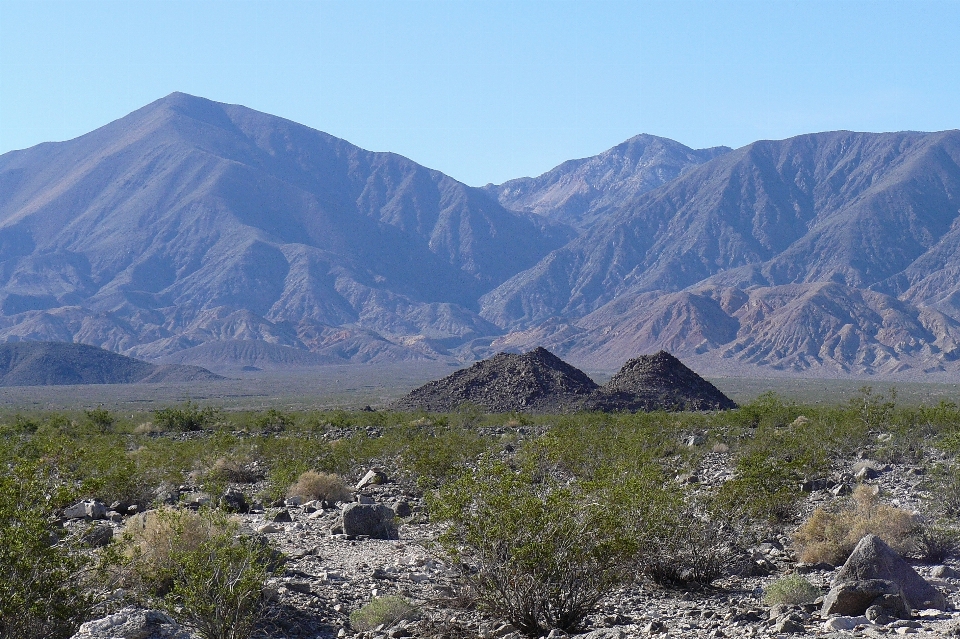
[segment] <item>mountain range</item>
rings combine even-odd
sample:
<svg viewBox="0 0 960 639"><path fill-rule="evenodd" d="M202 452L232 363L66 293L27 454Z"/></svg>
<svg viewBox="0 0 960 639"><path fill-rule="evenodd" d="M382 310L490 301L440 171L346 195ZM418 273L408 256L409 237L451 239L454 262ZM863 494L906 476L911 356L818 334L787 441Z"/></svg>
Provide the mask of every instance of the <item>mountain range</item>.
<svg viewBox="0 0 960 639"><path fill-rule="evenodd" d="M524 352L542 345L580 367L607 371L640 354L667 349L705 373L738 375L953 377L960 369L960 132L816 133L779 141L759 141L741 148L691 149L671 140L641 134L595 157L569 161L542 175L475 189L396 154L369 152L306 126L238 106L175 93L79 138L0 155L0 341L77 341L155 362L221 367L233 361L260 368L423 359L475 360L502 351Z"/></svg>

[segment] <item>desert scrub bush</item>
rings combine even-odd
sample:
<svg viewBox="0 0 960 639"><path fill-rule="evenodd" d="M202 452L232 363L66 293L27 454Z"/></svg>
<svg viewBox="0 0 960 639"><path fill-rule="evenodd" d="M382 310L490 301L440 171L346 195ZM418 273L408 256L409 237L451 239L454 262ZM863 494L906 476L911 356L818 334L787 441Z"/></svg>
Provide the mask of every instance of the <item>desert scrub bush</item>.
<svg viewBox="0 0 960 639"><path fill-rule="evenodd" d="M864 386L859 389L859 394L848 401L849 407L855 412L856 416L868 429L879 430L889 425L890 419L896 407L896 388L889 389L889 397L881 393L874 393L872 386Z"/></svg>
<svg viewBox="0 0 960 639"><path fill-rule="evenodd" d="M291 414L279 411L275 409L270 409L265 413L258 416L253 420L253 426L260 431L271 433L280 433L293 427L295 423L295 419Z"/></svg>
<svg viewBox="0 0 960 639"><path fill-rule="evenodd" d="M98 408L84 411L86 417L88 421L98 432L105 433L112 432L116 423L116 417L108 410L98 406Z"/></svg>
<svg viewBox="0 0 960 639"><path fill-rule="evenodd" d="M942 563L949 557L957 554L960 549L960 528L955 521L947 520L936 520L921 525L915 536L913 556L922 561L933 563Z"/></svg>
<svg viewBox="0 0 960 639"><path fill-rule="evenodd" d="M797 515L797 506L802 496L800 485L803 481L817 477L829 469L833 440L829 434L832 426L828 419L800 419L799 414L794 420L785 424L778 420L771 423L761 421L752 437L741 441L734 463L734 478L723 484L716 496L718 506L729 513L739 511L746 518L777 523L792 521ZM774 412L785 419L794 413L777 408Z"/></svg>
<svg viewBox="0 0 960 639"><path fill-rule="evenodd" d="M663 587L685 589L704 587L725 574L736 560L741 549L740 532L725 519L724 513L708 511L694 496L681 494L675 490L648 488L645 499L635 501L641 504L640 511L634 513L640 543L636 558L638 572ZM660 498L653 498L658 492Z"/></svg>
<svg viewBox="0 0 960 639"><path fill-rule="evenodd" d="M739 513L745 518L767 522L784 522L793 520L797 514L797 506L802 494L798 486L803 480L803 474L792 464L785 464L761 451L753 451L738 456L735 462L735 477L722 485L716 495L717 507L728 512Z"/></svg>
<svg viewBox="0 0 960 639"><path fill-rule="evenodd" d="M801 575L795 573L783 577L770 584L764 591L764 602L770 605L782 604L791 605L798 605L815 601L821 594L820 590Z"/></svg>
<svg viewBox="0 0 960 639"><path fill-rule="evenodd" d="M54 639L71 636L92 609L93 599L89 590L84 587L85 572L90 566L90 560L73 541L59 538L54 526L56 511L73 497L44 466L36 463L23 462L6 468L0 476L0 639Z"/></svg>
<svg viewBox="0 0 960 639"><path fill-rule="evenodd" d="M418 614L417 609L410 601L398 596L384 596L386 597L375 598L358 610L351 612L350 617L350 622L353 629L362 632L373 630L381 625L388 627L393 625L402 620L407 620L416 618Z"/></svg>
<svg viewBox="0 0 960 639"><path fill-rule="evenodd" d="M397 441L396 447L399 451L401 468L410 474L414 481L424 487L431 488L438 486L465 466L474 461L490 448L492 440L484 437L472 430L460 427L440 428L429 426L407 430L397 433L390 432L390 438L396 437Z"/></svg>
<svg viewBox="0 0 960 639"><path fill-rule="evenodd" d="M852 496L830 509L818 508L793 534L799 560L810 563L824 562L834 565L840 565L847 559L858 542L867 534L875 534L901 555L909 555L915 551L917 535L920 530L919 523L912 513L881 502L874 487L863 485L856 488Z"/></svg>
<svg viewBox="0 0 960 639"><path fill-rule="evenodd" d="M628 512L616 499L624 496L616 491L562 482L528 464L518 472L501 463L482 460L477 470L441 487L428 501L433 519L449 524L438 540L455 565L463 567L462 577L483 608L506 619L527 634L538 637L553 628L574 630L604 595L632 578L632 562L637 546Z"/></svg>
<svg viewBox="0 0 960 639"><path fill-rule="evenodd" d="M300 497L306 500L323 500L331 502L348 501L352 496L352 492L342 479L337 474L318 472L310 470L303 473L298 477L297 481L290 486L287 491L287 497Z"/></svg>
<svg viewBox="0 0 960 639"><path fill-rule="evenodd" d="M120 582L133 589L144 602L164 609L185 626L194 630L202 639L247 639L261 620L266 608L263 591L266 580L277 571L277 555L264 543L252 537L237 534L238 525L219 511L203 510L198 513L183 510L163 509L132 518L121 539Z"/></svg>
<svg viewBox="0 0 960 639"><path fill-rule="evenodd" d="M934 468L926 487L935 498L928 501L928 508L936 518L960 519L960 466L953 464L939 465Z"/></svg>
<svg viewBox="0 0 960 639"><path fill-rule="evenodd" d="M177 407L168 407L154 411L154 424L162 432L172 431L179 432L200 431L213 424L220 411L211 407L202 408L190 400Z"/></svg>
<svg viewBox="0 0 960 639"><path fill-rule="evenodd" d="M530 444L530 448L549 459L571 475L588 480L595 477L605 469L614 466L625 468L629 466L639 471L655 460L669 460L673 466L693 466L703 451L682 445L681 435L691 429L690 425L680 419L677 414L657 413L639 413L630 415L584 414L564 417L542 437Z"/></svg>

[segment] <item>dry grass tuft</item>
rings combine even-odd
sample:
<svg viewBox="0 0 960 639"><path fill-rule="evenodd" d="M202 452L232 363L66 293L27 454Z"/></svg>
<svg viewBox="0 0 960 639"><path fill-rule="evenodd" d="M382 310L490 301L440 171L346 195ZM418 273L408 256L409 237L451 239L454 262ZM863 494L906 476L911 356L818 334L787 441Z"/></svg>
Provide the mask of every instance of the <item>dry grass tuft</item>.
<svg viewBox="0 0 960 639"><path fill-rule="evenodd" d="M210 475L217 478L221 478L229 482L238 483L255 483L263 478L261 473L257 472L252 463L247 459L220 457L214 463L210 471Z"/></svg>
<svg viewBox="0 0 960 639"><path fill-rule="evenodd" d="M848 557L858 542L867 534L875 534L885 541L888 545L902 555L908 555L915 550L920 524L911 512L886 504L880 503L878 494L874 487L860 485L842 506L832 509L817 509L797 530L793 535L800 561L811 563L824 562L834 565L842 564Z"/></svg>
<svg viewBox="0 0 960 639"><path fill-rule="evenodd" d="M353 497L351 490L337 474L307 471L300 475L296 482L290 486L287 492L288 497L299 496L306 500L324 500L332 502L349 500Z"/></svg>
<svg viewBox="0 0 960 639"><path fill-rule="evenodd" d="M205 518L193 511L165 507L133 516L126 522L121 539L125 559L120 580L125 586L140 592L154 590L163 593L172 585L171 564L178 555L198 549L213 536L225 532L210 518Z"/></svg>

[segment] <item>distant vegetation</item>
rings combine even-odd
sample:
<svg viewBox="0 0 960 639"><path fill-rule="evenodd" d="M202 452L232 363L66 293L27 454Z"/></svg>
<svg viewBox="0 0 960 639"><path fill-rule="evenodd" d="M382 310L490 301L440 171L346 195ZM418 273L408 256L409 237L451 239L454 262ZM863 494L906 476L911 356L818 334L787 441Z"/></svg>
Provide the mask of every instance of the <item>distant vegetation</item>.
<svg viewBox="0 0 960 639"><path fill-rule="evenodd" d="M842 561L860 531L876 532L909 555L956 551L956 488L960 483L960 408L951 403L908 407L897 405L894 394L865 388L853 400L834 406L801 406L769 393L735 410L704 413L493 415L470 410L440 415L377 411L231 412L189 403L138 415L103 410L9 414L0 418L0 459L6 470L0 495L0 573L16 577L30 561L51 578L33 582L32 607L0 595L3 623L18 625L0 635L64 637L101 602L85 576L97 569L123 577L129 588L163 603L197 628L212 606L241 606L246 624L253 624L262 603L195 586L194 577L216 584L208 565L255 566L262 572L243 574L250 593L266 574L263 561L249 561L264 549L238 541L216 508L199 519L172 513L143 523L160 535L166 520L181 537L192 527L207 531L196 544L174 543L186 562L182 571L168 575L148 559L158 552L143 532L107 546L106 550L78 552L72 540L60 539L53 550L44 540L57 539L56 513L74 499L87 498L151 508L175 498L181 485L219 497L228 486L251 502L270 503L290 495L333 500L349 498L348 486L374 465L427 498L430 518L447 524L441 544L468 569L462 577L480 605L533 635L551 627L575 628L602 595L637 575L670 588L690 588L711 582L737 561L736 549L774 529L796 534L797 545L810 560ZM804 486L825 478L858 454L883 462L909 463L925 469L924 481L933 494L946 495L917 519L883 503L883 496L859 492L803 519ZM696 473L706 458L726 460L733 473L728 481L698 484ZM783 583L781 597L785 602L808 596L803 583ZM362 623L372 623L402 606L380 602L385 611L368 609ZM538 583L518 603L503 586ZM573 574L585 576L569 591Z"/></svg>

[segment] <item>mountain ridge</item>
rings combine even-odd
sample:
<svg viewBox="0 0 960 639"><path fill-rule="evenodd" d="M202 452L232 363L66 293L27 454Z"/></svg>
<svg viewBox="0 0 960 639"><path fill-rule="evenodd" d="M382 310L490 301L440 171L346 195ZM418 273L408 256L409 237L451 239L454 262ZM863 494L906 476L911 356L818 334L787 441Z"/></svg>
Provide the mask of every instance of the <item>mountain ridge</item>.
<svg viewBox="0 0 960 639"><path fill-rule="evenodd" d="M93 384L167 383L225 379L201 367L177 365L156 365L124 356L91 345L57 342L9 342L0 345L0 386L35 386Z"/></svg>
<svg viewBox="0 0 960 639"><path fill-rule="evenodd" d="M353 363L435 359L466 362L503 350L527 351L543 344L578 365L608 369L633 356L666 348L705 371L840 376L957 374L960 365L960 131L880 133L838 131L759 141L738 149L692 149L671 140L641 134L593 157L568 161L541 175L475 189L396 154L370 152L322 132L246 108L175 93L78 138L0 155L0 340L76 341L155 361L264 363Z"/></svg>

